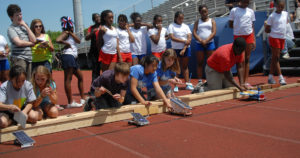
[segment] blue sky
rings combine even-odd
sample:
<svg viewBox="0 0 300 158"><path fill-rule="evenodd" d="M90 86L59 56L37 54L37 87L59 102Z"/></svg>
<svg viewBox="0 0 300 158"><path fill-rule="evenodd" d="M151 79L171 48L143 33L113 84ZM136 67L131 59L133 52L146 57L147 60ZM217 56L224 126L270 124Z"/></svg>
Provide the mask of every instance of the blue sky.
<svg viewBox="0 0 300 158"><path fill-rule="evenodd" d="M71 16L74 20L73 9L73 0L0 0L1 5L0 6L0 34L5 36L7 39L7 29L11 23L6 11L8 4L17 4L21 7L24 21L29 25L33 19L38 18L42 20L44 24L46 30L60 31L60 24L59 19L63 16ZM106 9L110 9L115 13L141 0L81 0L82 6L83 23L85 28L93 24L91 17L92 13L99 13ZM136 7L138 12L139 11L145 10L151 6L150 0L143 0L146 1L142 6L141 4ZM162 0L153 0L157 2Z"/></svg>

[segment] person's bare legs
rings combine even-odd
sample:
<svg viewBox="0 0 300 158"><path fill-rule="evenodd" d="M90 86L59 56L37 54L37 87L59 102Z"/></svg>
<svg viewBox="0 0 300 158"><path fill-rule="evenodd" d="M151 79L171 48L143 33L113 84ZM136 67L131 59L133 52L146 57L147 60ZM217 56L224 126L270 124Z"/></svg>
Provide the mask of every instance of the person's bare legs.
<svg viewBox="0 0 300 158"><path fill-rule="evenodd" d="M2 83L8 80L9 78L9 70L3 70L5 71L0 71L0 79L1 83Z"/></svg>
<svg viewBox="0 0 300 158"><path fill-rule="evenodd" d="M251 52L254 46L252 45L254 44L247 44L245 52L245 59L243 63L244 67L244 83L248 83L249 71L250 64L250 60Z"/></svg>
<svg viewBox="0 0 300 158"><path fill-rule="evenodd" d="M9 126L10 124L11 126L12 121L7 114L3 113L0 113L0 128L5 128Z"/></svg>
<svg viewBox="0 0 300 158"><path fill-rule="evenodd" d="M108 69L111 70L113 70L116 64L116 62L111 62L111 64L110 64Z"/></svg>
<svg viewBox="0 0 300 158"><path fill-rule="evenodd" d="M139 59L137 58L133 58L132 61L133 59L132 64L133 65L137 65L139 63Z"/></svg>
<svg viewBox="0 0 300 158"><path fill-rule="evenodd" d="M279 60L280 56L280 49L278 48L271 47L272 51L272 57L270 70L270 74L273 74L273 76L276 71L278 75L279 75L283 74L281 72Z"/></svg>
<svg viewBox="0 0 300 158"><path fill-rule="evenodd" d="M71 104L73 101L72 96L72 92L71 85L72 77L74 69L72 68L68 68L64 70L64 86L66 95L68 100L68 104Z"/></svg>
<svg viewBox="0 0 300 158"><path fill-rule="evenodd" d="M189 82L189 71L188 67L189 57L180 57L179 60L183 76L185 80L185 82Z"/></svg>
<svg viewBox="0 0 300 158"><path fill-rule="evenodd" d="M202 79L203 71L204 56L204 52L202 51L198 51L196 52L197 56L197 73L198 79Z"/></svg>
<svg viewBox="0 0 300 158"><path fill-rule="evenodd" d="M77 78L78 82L78 89L80 93L81 99L85 99L84 96L83 80L83 76L81 71L79 70L81 69L76 69L75 71L74 69L74 74Z"/></svg>

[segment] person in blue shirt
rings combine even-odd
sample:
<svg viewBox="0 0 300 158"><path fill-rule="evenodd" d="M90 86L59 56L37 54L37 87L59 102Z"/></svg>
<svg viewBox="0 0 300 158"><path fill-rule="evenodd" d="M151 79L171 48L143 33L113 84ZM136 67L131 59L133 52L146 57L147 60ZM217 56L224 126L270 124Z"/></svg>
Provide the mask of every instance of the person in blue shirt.
<svg viewBox="0 0 300 158"><path fill-rule="evenodd" d="M175 74L180 74L180 67L179 63L175 50L170 48L171 49L167 49L162 55L161 60L156 71L159 83L164 93L167 97L167 98L171 98L172 94L171 87L170 83L174 85L181 84L183 84L181 80L175 76L177 75ZM148 91L148 95L149 100L157 99L156 96L157 96L154 88L152 88L152 89Z"/></svg>
<svg viewBox="0 0 300 158"><path fill-rule="evenodd" d="M160 86L157 77L157 73L156 71L159 61L155 56L151 54L146 56L141 60L140 65L135 65L130 68L130 86L125 98L124 104L133 104L139 102L147 106L151 105L150 101L146 100L142 93L142 88L146 87L148 91L152 86L153 86L155 90L158 95L164 102L166 106L170 109L171 109L171 105L169 100L167 98Z"/></svg>

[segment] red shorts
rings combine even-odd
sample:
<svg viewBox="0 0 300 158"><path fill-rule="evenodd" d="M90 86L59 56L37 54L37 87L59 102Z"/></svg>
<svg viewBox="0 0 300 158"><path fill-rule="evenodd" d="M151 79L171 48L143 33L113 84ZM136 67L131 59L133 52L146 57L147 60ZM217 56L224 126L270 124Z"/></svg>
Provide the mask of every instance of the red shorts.
<svg viewBox="0 0 300 158"><path fill-rule="evenodd" d="M162 54L166 51L161 51L163 52L153 52L151 53L159 59L161 59Z"/></svg>
<svg viewBox="0 0 300 158"><path fill-rule="evenodd" d="M253 33L252 33L248 35L234 35L234 39L239 38L237 37L241 37L245 39L247 44L253 44L255 41L255 37Z"/></svg>
<svg viewBox="0 0 300 158"><path fill-rule="evenodd" d="M108 65L112 62L117 62L117 54L108 54L104 53L101 49L100 51L98 61L103 63L104 64Z"/></svg>
<svg viewBox="0 0 300 158"><path fill-rule="evenodd" d="M128 63L132 62L132 57L131 52L125 53L121 53L123 52L120 53L122 58L123 62L128 62Z"/></svg>
<svg viewBox="0 0 300 158"><path fill-rule="evenodd" d="M283 50L284 49L285 39L282 39L269 37L269 42L271 47L276 48L280 48L278 49Z"/></svg>

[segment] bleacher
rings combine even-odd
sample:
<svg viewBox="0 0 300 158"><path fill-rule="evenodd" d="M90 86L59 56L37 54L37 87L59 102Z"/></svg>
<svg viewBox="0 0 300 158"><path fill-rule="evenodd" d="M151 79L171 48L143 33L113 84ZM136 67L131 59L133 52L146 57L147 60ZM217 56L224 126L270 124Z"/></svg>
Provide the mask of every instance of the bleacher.
<svg viewBox="0 0 300 158"><path fill-rule="evenodd" d="M142 14L143 20L145 22L152 23L154 15L157 14L162 15L163 19L163 23L164 27L166 27L171 23L173 22L174 14L177 11L182 11L185 15L185 23L188 24L192 24L198 17L199 19L198 6L201 4L205 4L208 6L209 10L209 16L211 17L215 17L224 16L229 14L229 11L225 5L225 0L188 0L184 1L180 0L168 0L162 4ZM252 0L249 6L251 8L257 11L270 11L271 9L269 8L271 0ZM288 0L290 1L289 5L290 10L295 10L293 0Z"/></svg>

